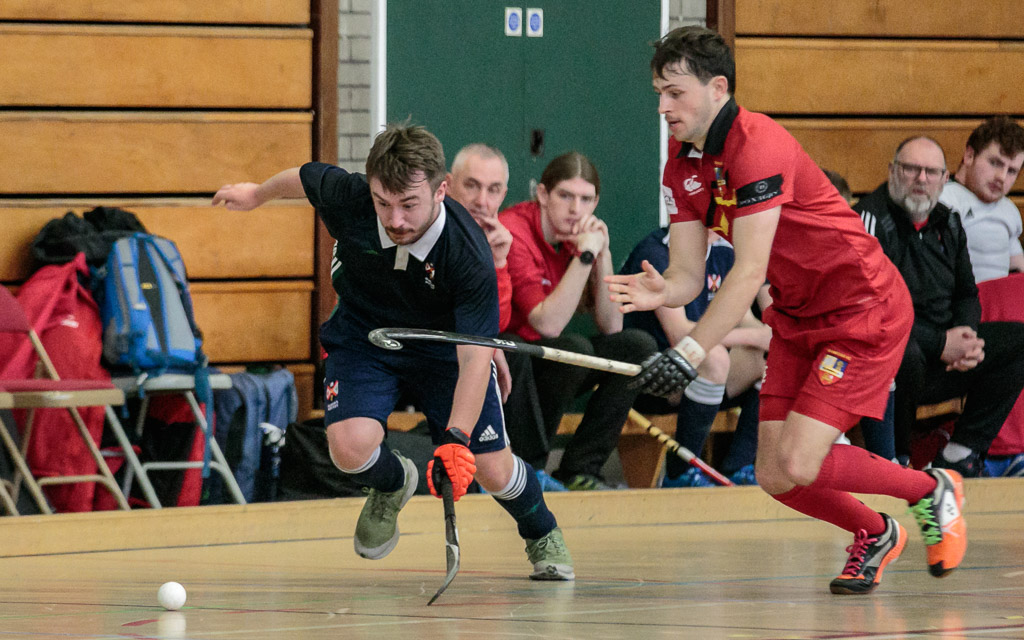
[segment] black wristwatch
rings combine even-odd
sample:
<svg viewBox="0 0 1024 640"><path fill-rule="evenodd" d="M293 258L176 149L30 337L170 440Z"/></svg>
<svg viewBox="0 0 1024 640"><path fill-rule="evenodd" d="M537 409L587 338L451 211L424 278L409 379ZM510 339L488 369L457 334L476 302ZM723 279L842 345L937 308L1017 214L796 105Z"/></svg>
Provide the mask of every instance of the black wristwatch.
<svg viewBox="0 0 1024 640"><path fill-rule="evenodd" d="M578 255L580 262L585 265L592 265L595 259L595 256L593 252L589 250L585 250Z"/></svg>

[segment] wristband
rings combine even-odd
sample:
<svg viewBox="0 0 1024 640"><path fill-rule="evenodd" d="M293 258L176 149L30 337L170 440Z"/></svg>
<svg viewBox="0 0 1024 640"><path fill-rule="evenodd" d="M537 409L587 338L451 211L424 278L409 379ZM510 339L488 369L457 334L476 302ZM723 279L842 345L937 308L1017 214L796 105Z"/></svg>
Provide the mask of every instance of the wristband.
<svg viewBox="0 0 1024 640"><path fill-rule="evenodd" d="M592 265L595 259L595 254L589 250L585 250L579 254L578 257L580 261L583 265Z"/></svg>
<svg viewBox="0 0 1024 640"><path fill-rule="evenodd" d="M692 337L686 336L675 346L675 350L682 354L694 368L698 367L706 357L706 352Z"/></svg>

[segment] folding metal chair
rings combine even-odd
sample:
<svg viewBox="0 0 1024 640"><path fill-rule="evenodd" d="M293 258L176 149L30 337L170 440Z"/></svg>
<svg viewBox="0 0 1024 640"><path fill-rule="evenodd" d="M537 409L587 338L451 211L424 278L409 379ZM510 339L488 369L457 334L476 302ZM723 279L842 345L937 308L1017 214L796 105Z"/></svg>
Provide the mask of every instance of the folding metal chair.
<svg viewBox="0 0 1024 640"><path fill-rule="evenodd" d="M17 515L16 503L20 485L24 483L41 512L46 514L54 513L41 490L41 486L83 483L98 483L114 496L120 508L126 510L130 508L124 494L118 486L103 457L78 411L78 407L105 407L107 420L112 419L121 431L116 417L110 407L124 404L124 393L109 382L98 380L65 380L60 378L39 337L32 328L19 303L5 286L0 285L0 332L20 334L27 338L39 360L36 372L46 376L27 379L0 379L0 409L27 409L28 411L19 448L4 425L0 423L0 438L16 469L13 480L0 483L0 501L9 513ZM97 473L80 475L35 478L26 463L25 456L31 436L36 408L66 408L97 466ZM140 466L130 446L124 453L134 468Z"/></svg>
<svg viewBox="0 0 1024 640"><path fill-rule="evenodd" d="M196 426L206 435L209 427L195 395L195 379L194 375L166 373L141 379L134 377L115 377L112 382L127 396L141 396L136 429L136 437L141 437L148 411L150 397L159 394L169 394L182 395L188 403ZM159 509L161 505L148 475L150 471L184 470L202 468L204 462L180 461L152 461L130 466L124 478L123 490L128 495L136 475L139 481L141 490L152 507ZM231 497L237 504L245 504L245 498L216 439L211 438L209 442L211 454L210 469L220 474ZM211 389L230 389L232 385L230 376L223 374L211 374L209 378ZM116 436L123 446L129 442L119 425L113 428Z"/></svg>

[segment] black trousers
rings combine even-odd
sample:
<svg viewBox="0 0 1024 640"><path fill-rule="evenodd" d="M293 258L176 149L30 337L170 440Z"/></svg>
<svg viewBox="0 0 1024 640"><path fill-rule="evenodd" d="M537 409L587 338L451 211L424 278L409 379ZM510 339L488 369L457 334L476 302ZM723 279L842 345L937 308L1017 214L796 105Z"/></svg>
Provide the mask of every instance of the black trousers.
<svg viewBox="0 0 1024 640"><path fill-rule="evenodd" d="M1012 322L989 322L979 324L978 336L985 341L985 358L978 366L966 372L946 371L944 362L928 361L913 338L909 341L896 379L895 402L896 455L909 455L911 433L916 419L916 410L919 405L935 403L966 395L964 411L956 423L951 441L965 446L978 453L985 454L998 433L1024 387L1024 323Z"/></svg>
<svg viewBox="0 0 1024 640"><path fill-rule="evenodd" d="M616 446L622 428L638 392L627 387L631 377L525 356L517 353L506 353L513 381L512 390L505 405L506 430L510 438L512 450L536 469L545 469L552 439L556 434L560 421L576 398L597 386L587 403L581 423L566 448L555 476L561 479L568 479L579 474L587 474L600 477L600 471ZM658 349L654 338L645 332L634 329L626 329L618 333L591 337L570 333L554 338L537 340L538 345L638 364Z"/></svg>

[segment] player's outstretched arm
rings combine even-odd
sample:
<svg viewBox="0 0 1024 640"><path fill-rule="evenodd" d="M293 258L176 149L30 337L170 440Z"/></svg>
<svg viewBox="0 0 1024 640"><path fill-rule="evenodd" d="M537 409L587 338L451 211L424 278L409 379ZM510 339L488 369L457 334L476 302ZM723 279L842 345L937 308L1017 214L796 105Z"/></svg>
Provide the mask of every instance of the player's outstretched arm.
<svg viewBox="0 0 1024 640"><path fill-rule="evenodd" d="M637 274L608 276L604 279L608 286L611 301L619 304L619 311L626 312L652 310L662 306L679 307L691 301L703 290L705 273L705 258L707 250L707 232L699 221L675 222L670 227L669 246L670 258L668 267L662 275L647 260L642 263L643 272Z"/></svg>
<svg viewBox="0 0 1024 640"><path fill-rule="evenodd" d="M662 275L645 259L642 263L643 272L635 274L606 276L604 280L608 287L611 301L619 304L619 308L622 313L651 310L663 306L666 299L666 282Z"/></svg>
<svg viewBox="0 0 1024 640"><path fill-rule="evenodd" d="M246 211L254 209L271 200L279 198L298 198L305 197L305 192L303 188L299 174L299 167L282 171L261 184L247 182L225 185L218 190L211 201L213 205L223 204L228 210Z"/></svg>

